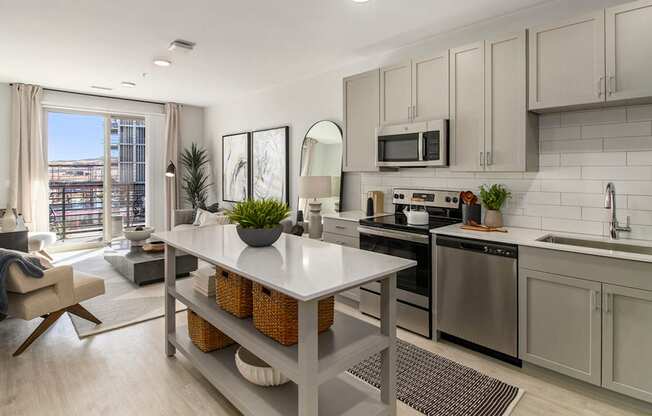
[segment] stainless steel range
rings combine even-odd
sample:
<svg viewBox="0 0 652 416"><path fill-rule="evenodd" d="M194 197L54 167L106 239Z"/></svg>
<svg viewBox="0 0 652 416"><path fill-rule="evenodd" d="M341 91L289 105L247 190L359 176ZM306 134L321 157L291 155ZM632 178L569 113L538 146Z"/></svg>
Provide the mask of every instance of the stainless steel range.
<svg viewBox="0 0 652 416"><path fill-rule="evenodd" d="M450 191L405 189L393 189L393 198L394 214L368 219L364 219L359 221L360 249L416 260L418 266L397 273L397 326L432 339L433 294L432 271L432 246L431 229L461 222L461 215L459 193ZM380 288L378 283L365 285L361 288L359 308L361 312L379 318ZM410 224L404 212L406 210L424 211L427 215L426 221L420 221L423 225ZM408 214L412 220L425 216Z"/></svg>

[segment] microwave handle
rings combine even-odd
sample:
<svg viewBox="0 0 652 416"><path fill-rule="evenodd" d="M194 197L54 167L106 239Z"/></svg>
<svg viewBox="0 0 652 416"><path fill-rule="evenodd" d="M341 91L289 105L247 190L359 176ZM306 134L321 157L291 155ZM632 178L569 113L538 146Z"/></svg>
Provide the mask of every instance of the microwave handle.
<svg viewBox="0 0 652 416"><path fill-rule="evenodd" d="M420 160L426 161L429 160L428 157L428 142L426 136L425 138L425 133L421 133L421 147L421 156Z"/></svg>
<svg viewBox="0 0 652 416"><path fill-rule="evenodd" d="M425 142L424 137L424 133L419 133L418 140L418 160L423 162L424 158L424 146Z"/></svg>

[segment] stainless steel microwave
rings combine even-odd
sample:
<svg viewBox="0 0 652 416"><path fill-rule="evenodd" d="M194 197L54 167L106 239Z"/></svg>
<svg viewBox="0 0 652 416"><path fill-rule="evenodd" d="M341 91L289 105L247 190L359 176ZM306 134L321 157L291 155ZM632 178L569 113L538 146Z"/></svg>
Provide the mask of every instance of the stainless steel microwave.
<svg viewBox="0 0 652 416"><path fill-rule="evenodd" d="M441 167L448 166L448 120L433 120L425 122L420 122L401 125L383 126L376 129L376 165L380 167L421 167L430 166Z"/></svg>

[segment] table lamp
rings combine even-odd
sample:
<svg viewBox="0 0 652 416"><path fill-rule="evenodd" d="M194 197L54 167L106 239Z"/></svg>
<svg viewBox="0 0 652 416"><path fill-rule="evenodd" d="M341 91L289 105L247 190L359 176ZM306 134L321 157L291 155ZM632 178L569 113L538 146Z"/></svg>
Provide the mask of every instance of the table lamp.
<svg viewBox="0 0 652 416"><path fill-rule="evenodd" d="M299 176L299 198L310 199L309 204L309 237L315 239L321 238L322 232L322 227L320 211L321 211L321 202L317 199L331 196L331 176Z"/></svg>

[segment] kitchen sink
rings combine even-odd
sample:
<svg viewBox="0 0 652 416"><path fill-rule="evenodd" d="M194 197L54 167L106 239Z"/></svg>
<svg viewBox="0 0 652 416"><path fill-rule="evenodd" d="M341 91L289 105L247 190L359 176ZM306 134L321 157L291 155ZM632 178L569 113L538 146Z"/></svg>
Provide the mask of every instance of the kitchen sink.
<svg viewBox="0 0 652 416"><path fill-rule="evenodd" d="M592 248L624 252L640 254L652 255L652 246L642 246L615 242L583 239L553 235L547 235L536 240L538 241L558 244L569 245Z"/></svg>

